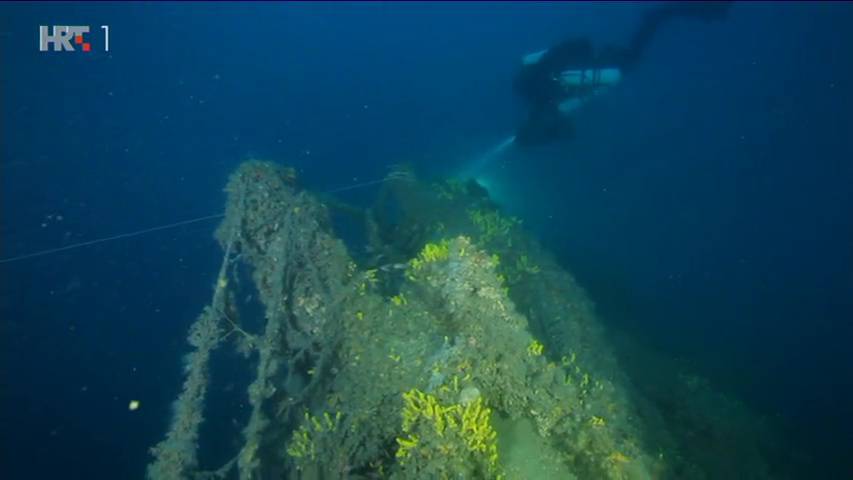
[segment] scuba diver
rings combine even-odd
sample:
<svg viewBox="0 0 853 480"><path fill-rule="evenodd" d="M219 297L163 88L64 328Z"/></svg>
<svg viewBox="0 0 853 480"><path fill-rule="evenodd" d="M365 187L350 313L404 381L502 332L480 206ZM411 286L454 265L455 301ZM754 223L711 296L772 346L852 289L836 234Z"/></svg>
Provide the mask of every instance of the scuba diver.
<svg viewBox="0 0 853 480"><path fill-rule="evenodd" d="M636 66L643 52L657 31L666 21L676 18L696 18L707 22L724 19L731 2L673 2L645 11L641 24L627 47L608 47L596 52L587 38L569 39L549 49L529 54L522 59L523 65L514 82L514 89L528 105L528 113L523 123L517 131L513 143L523 146L540 145L571 137L573 132L572 115L582 106L620 82L624 74Z"/></svg>

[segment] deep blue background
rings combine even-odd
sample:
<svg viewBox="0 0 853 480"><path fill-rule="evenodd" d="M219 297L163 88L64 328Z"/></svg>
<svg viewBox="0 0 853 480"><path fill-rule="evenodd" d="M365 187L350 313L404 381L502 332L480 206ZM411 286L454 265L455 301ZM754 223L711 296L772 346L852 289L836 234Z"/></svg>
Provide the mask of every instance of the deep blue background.
<svg viewBox="0 0 853 480"><path fill-rule="evenodd" d="M3 258L220 212L227 175L242 159L257 156L296 166L309 186L323 190L383 177L389 164L412 161L423 174L452 173L511 133L522 111L509 86L521 55L573 35L589 35L599 43L626 39L643 5L514 4L128 5L0 5L0 251ZM720 386L741 396L756 409L789 425L791 449L812 454L825 479L845 472L842 454L851 450L853 275L853 65L853 5L736 4L724 24L675 23L660 31L639 69L618 88L583 112L576 141L532 152L510 152L490 165L499 200L523 218L587 285L605 319L692 363ZM211 236L215 220L0 266L2 478L44 478L62 473L77 478L133 478L142 476L149 447L161 438L179 385L185 329L208 300L220 253ZM38 25L91 24L95 50L101 50L99 24L111 25L110 53L38 53ZM237 400L210 413L219 420L242 414ZM130 399L142 400L141 410L128 412ZM219 377L225 387L238 379Z"/></svg>

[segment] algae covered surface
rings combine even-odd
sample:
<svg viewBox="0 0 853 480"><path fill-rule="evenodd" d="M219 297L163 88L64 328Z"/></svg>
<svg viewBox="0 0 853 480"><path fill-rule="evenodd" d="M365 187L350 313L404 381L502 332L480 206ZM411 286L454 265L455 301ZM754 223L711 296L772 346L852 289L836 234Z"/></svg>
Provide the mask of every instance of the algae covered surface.
<svg viewBox="0 0 853 480"><path fill-rule="evenodd" d="M697 375L634 344L632 354L638 363L655 362L654 375L636 373L637 365L623 365L593 304L575 278L525 230L523 220L504 214L476 184L456 180L422 181L403 166L390 173L370 207L355 206L301 188L293 170L269 162L249 161L240 166L229 179L226 216L216 234L225 252L212 300L190 330L185 382L165 438L153 448L148 478L360 478L647 479L670 478L774 478L769 428L741 404L719 392ZM205 397L211 377L213 351L236 348L243 356L228 356L252 376L245 395L250 408L231 460L220 465L203 465ZM338 216L360 225L361 246L335 229ZM233 299L248 295L257 300L253 310Z"/></svg>

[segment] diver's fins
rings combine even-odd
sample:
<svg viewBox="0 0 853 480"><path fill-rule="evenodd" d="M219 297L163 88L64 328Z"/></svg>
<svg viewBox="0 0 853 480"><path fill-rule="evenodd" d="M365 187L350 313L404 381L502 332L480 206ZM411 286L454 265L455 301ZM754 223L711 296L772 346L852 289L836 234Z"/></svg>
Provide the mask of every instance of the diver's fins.
<svg viewBox="0 0 853 480"><path fill-rule="evenodd" d="M645 12L640 26L633 36L623 62L623 68L633 66L639 59L646 47L658 30L666 21L676 18L693 18L707 22L721 20L726 17L733 1L687 1L685 2L671 2L659 7L650 9Z"/></svg>

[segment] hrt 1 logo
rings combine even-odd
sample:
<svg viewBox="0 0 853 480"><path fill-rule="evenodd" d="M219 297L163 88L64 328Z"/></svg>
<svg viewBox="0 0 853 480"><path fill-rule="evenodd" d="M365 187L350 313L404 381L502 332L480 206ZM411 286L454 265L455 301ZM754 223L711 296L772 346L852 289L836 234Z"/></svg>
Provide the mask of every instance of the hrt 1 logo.
<svg viewBox="0 0 853 480"><path fill-rule="evenodd" d="M51 28L43 25L39 27L39 51L43 52L48 51L49 47L54 51L76 51L75 45L80 47L82 51L87 52L91 51L92 47L84 35L90 34L90 26L79 26L55 25ZM109 51L109 28L106 24L101 26L105 33L105 51Z"/></svg>

